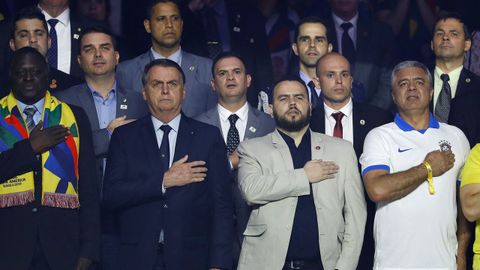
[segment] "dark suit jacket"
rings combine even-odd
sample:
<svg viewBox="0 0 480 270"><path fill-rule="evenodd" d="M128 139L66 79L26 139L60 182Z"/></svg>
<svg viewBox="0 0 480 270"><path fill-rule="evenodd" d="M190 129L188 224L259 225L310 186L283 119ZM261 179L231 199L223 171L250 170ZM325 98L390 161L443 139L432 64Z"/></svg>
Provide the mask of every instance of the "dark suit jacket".
<svg viewBox="0 0 480 270"><path fill-rule="evenodd" d="M390 27L383 23L359 15L357 26L356 55L355 63L351 63L354 80L361 84L365 90L367 102L372 105L387 110L393 106L393 102L391 96L391 85L390 78L393 61L394 41L394 36ZM327 24L330 42L333 44L333 51L338 52L338 39L342 38L337 36L335 27L331 13L327 17Z"/></svg>
<svg viewBox="0 0 480 270"><path fill-rule="evenodd" d="M92 129L93 142L95 155L97 159L97 174L100 180L102 179L103 171L103 158L106 158L108 152L108 148L110 140L110 136L106 128L100 129L98 116L91 91L86 83L84 83L70 88L64 91L54 93L59 99L70 104L81 107L86 113ZM128 92L118 86L116 93L116 117L127 115L127 119L137 119L147 115L148 113L147 105L143 99L142 95L136 92Z"/></svg>
<svg viewBox="0 0 480 270"><path fill-rule="evenodd" d="M228 26L230 38L231 50L241 55L245 62L247 69L252 76L252 84L247 93L248 101L256 108L258 92L272 86L273 82L273 70L267 40L265 28L265 22L261 14L256 8L241 1L234 1L226 0L225 2L228 19ZM207 37L203 22L199 12L193 13L187 8L182 8L184 23L182 41L182 48L187 51L206 57L208 57Z"/></svg>
<svg viewBox="0 0 480 270"><path fill-rule="evenodd" d="M472 72L465 68L463 68L460 74L460 76L458 82L455 96L452 100L452 101L466 94L480 91L480 77ZM434 113L433 106L433 97L430 103L430 110ZM430 71L432 75L433 78L434 75L434 69L433 67ZM434 78L433 81L435 81Z"/></svg>
<svg viewBox="0 0 480 270"><path fill-rule="evenodd" d="M471 149L475 144L480 143L480 89L470 92L461 96L454 98L451 103L451 111L450 111L448 123L453 125L457 127L462 130L465 134L470 144Z"/></svg>
<svg viewBox="0 0 480 270"><path fill-rule="evenodd" d="M78 257L86 257L95 261L99 259L100 240L99 201L97 190L97 181L94 166L94 157L90 127L86 116L82 109L71 106L76 118L80 135L79 170L79 183L78 190L81 208L77 209L65 209L40 206L41 195L40 186L36 184L35 195L35 201L25 205L0 209L0 237L4 240L0 242L0 269L28 269L38 240L51 270L73 269ZM37 173L35 177L35 183L41 183L41 166L34 153L28 139L15 143L14 148L0 153L0 183L24 172L33 170Z"/></svg>
<svg viewBox="0 0 480 270"><path fill-rule="evenodd" d="M185 99L182 105L182 110L187 116L192 117L200 114L217 105L217 97L215 93L211 88L210 81L212 77L211 70L212 61L209 59L182 51L182 59L181 66L186 78L186 85L185 83L186 94ZM133 59L128 60L121 63L117 66L116 76L119 86L130 91L134 91L142 93L143 87L141 79L146 65L155 59L149 49L148 51L140 55Z"/></svg>
<svg viewBox="0 0 480 270"><path fill-rule="evenodd" d="M217 128L197 121L182 115L178 132L174 156L174 162L188 154L188 161L204 160L208 169L207 176L204 181L167 189L164 195L162 191L163 169L159 164L160 156L151 117L147 116L127 125L117 128L112 135L106 169L104 189L104 207L118 212L120 228L120 254L118 261L121 269L152 269L156 258L160 232L164 229L164 257L166 261L166 268L170 270L203 270L213 267L230 269L232 260L231 253L232 245L233 223L232 195L231 190L232 180L229 172L225 144Z"/></svg>
<svg viewBox="0 0 480 270"><path fill-rule="evenodd" d="M71 60L70 72L69 74L79 78L83 78L84 74L77 60L78 53L79 51L79 47L80 43L79 38L83 30L91 26L96 25L92 21L82 17L70 11L70 16L71 38Z"/></svg>
<svg viewBox="0 0 480 270"><path fill-rule="evenodd" d="M363 146L364 140L369 131L374 128L393 121L393 116L389 112L367 104L356 104L354 101L353 106L353 145L358 159L363 151ZM310 128L316 132L325 133L325 112L323 106L312 111L312 115L310 123Z"/></svg>

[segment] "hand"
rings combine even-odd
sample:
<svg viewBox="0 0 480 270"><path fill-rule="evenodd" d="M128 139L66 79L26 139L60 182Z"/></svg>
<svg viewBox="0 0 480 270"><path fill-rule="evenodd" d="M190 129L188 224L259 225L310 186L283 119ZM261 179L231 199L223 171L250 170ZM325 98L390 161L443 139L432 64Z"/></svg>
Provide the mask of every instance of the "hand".
<svg viewBox="0 0 480 270"><path fill-rule="evenodd" d="M191 183L203 181L207 175L207 169L204 165L206 164L205 161L198 161L186 162L188 159L188 155L185 155L184 157L177 161L173 163L171 167L164 173L163 180L163 186L166 188L177 186L183 186Z"/></svg>
<svg viewBox="0 0 480 270"><path fill-rule="evenodd" d="M76 264L75 269L76 270L88 270L92 262L92 260L87 258L79 257Z"/></svg>
<svg viewBox="0 0 480 270"><path fill-rule="evenodd" d="M239 159L239 157L237 151L235 150L229 157L230 162L231 162L233 170L234 169L238 169Z"/></svg>
<svg viewBox="0 0 480 270"><path fill-rule="evenodd" d="M314 183L327 179L333 179L338 171L338 166L332 161L315 160L311 160L306 163L303 168L305 171L307 175L308 179L310 183Z"/></svg>
<svg viewBox="0 0 480 270"><path fill-rule="evenodd" d="M44 121L39 121L39 122L30 133L29 141L35 154L40 154L52 148L58 144L64 142L66 137L70 134L66 127L59 125L54 126L50 127L44 129L42 126Z"/></svg>
<svg viewBox="0 0 480 270"><path fill-rule="evenodd" d="M108 124L107 129L110 134L112 134L115 128L116 128L123 125L127 124L136 120L137 119L126 119L127 116L125 115L114 119Z"/></svg>
<svg viewBox="0 0 480 270"><path fill-rule="evenodd" d="M431 152L427 154L424 160L425 161L427 161L430 165L432 169L432 173L434 177L439 176L443 174L447 171L453 167L455 160L455 156L451 150L447 151L443 151L437 150Z"/></svg>

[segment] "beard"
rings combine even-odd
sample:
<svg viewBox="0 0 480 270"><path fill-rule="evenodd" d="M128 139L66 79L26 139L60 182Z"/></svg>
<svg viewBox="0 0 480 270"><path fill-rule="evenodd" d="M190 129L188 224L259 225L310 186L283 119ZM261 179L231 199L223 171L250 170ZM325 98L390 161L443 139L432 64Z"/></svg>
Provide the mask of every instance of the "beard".
<svg viewBox="0 0 480 270"><path fill-rule="evenodd" d="M310 120L310 108L308 108L306 115L301 115L297 118L290 120L283 116L278 115L274 109L273 113L274 119L278 128L282 129L289 132L297 132L299 131L309 124Z"/></svg>

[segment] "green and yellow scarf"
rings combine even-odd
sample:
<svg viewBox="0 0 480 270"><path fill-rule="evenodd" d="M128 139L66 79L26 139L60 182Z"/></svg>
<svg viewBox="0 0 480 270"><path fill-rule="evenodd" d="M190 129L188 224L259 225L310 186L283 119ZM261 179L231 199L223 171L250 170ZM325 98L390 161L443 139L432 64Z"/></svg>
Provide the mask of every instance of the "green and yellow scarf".
<svg viewBox="0 0 480 270"><path fill-rule="evenodd" d="M57 145L48 151L41 154L42 174L42 205L51 207L66 208L79 208L78 189L78 170L79 136L78 129L74 114L69 106L54 97L47 91L42 115L43 123L43 128L45 128L57 125L62 125L68 128L70 132L65 141ZM12 149L15 143L29 138L29 132L22 114L19 110L15 97L11 93L0 100L0 152ZM0 208L24 205L30 202L34 201L34 175L32 171L13 177L0 185Z"/></svg>

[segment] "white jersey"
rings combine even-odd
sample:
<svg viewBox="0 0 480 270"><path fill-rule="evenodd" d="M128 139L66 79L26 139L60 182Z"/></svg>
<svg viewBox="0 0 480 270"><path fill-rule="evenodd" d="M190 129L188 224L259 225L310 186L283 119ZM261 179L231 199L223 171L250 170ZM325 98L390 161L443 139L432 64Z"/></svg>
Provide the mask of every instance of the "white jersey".
<svg viewBox="0 0 480 270"><path fill-rule="evenodd" d="M411 270L420 269L456 269L456 250L457 246L456 231L456 189L461 169L470 150L468 142L462 131L453 126L437 122L431 114L428 129L419 131L415 130L397 114L395 121L374 129L367 135L364 145L364 151L360 159L363 175L368 171L382 169L394 173L404 171L422 163L427 153L435 150L446 149L451 149L455 155L455 162L454 167L442 175L433 178L435 194L431 196L427 181L418 186L414 191L404 197L394 201L378 203L374 223L375 251L374 269L380 270L407 269Z"/></svg>

